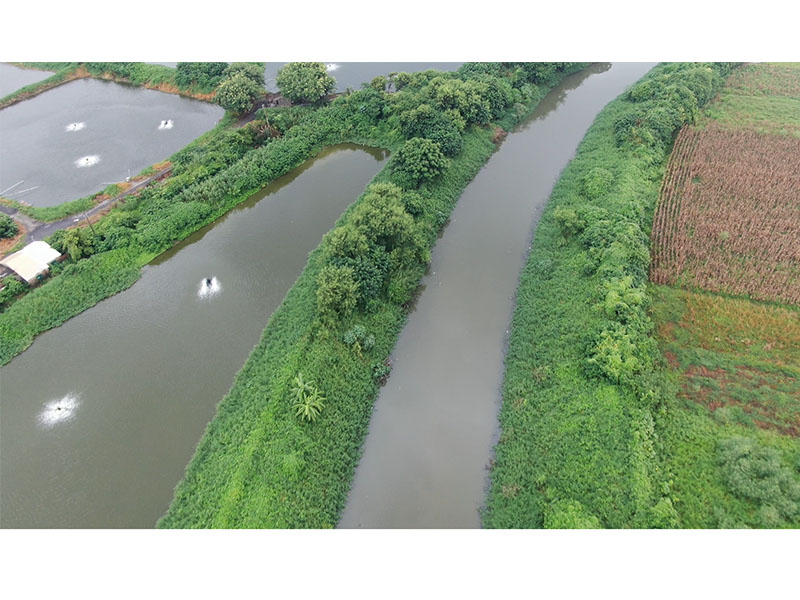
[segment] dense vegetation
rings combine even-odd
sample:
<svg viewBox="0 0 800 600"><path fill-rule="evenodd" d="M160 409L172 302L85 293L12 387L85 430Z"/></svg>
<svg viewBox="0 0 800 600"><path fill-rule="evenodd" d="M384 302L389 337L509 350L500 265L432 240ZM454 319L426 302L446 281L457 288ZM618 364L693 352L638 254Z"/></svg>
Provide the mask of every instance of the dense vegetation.
<svg viewBox="0 0 800 600"><path fill-rule="evenodd" d="M669 482L655 457L654 416L661 408L663 382L654 368L659 356L648 314L649 229L668 152L681 125L696 119L699 108L715 94L732 68L726 64L679 63L659 66L601 112L556 185L536 231L531 252L521 277L506 363L500 437L484 521L488 527L672 527L678 523Z"/></svg>
<svg viewBox="0 0 800 600"><path fill-rule="evenodd" d="M399 151L411 137L425 140L412 143L426 152L409 152L404 162L393 159L312 253L303 273L273 316L201 441L167 515L158 523L162 527L333 527L344 504L377 389L388 373L385 360L404 322L418 282L427 267L430 249L465 186L493 152L493 129L482 125L494 119L513 121L526 113L551 85L578 66L562 63L552 68L550 77L535 85L521 69L494 65L495 76L480 72L480 85L475 85L469 70L454 75L433 72L406 74L340 98L286 132L281 153L302 152L305 145L345 139L380 144ZM324 401L315 409L313 419L303 418L305 403L297 401L300 375ZM442 131L442 118L449 122L460 149L445 161L434 139ZM508 101L489 103L492 77L507 85ZM207 189L186 196L194 201L226 196L209 180ZM403 124L413 121L408 114L424 105L428 114L411 133ZM407 178L405 169L433 176ZM229 186L224 173L218 184Z"/></svg>
<svg viewBox="0 0 800 600"><path fill-rule="evenodd" d="M335 90L335 79L327 73L324 63L314 62L309 63L291 62L281 68L277 75L276 82L281 94L293 102L318 102Z"/></svg>

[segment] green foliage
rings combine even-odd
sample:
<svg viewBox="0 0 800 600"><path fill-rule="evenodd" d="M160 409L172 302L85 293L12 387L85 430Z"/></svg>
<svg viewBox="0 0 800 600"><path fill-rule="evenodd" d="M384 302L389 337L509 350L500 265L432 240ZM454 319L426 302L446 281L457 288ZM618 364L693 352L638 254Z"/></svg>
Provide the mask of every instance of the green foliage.
<svg viewBox="0 0 800 600"><path fill-rule="evenodd" d="M455 156L460 152L463 144L461 132L451 119L447 118L443 112L436 110L427 104L421 104L411 109L399 114L399 120L403 135L407 138L421 137L429 139L439 144L442 151L446 156Z"/></svg>
<svg viewBox="0 0 800 600"><path fill-rule="evenodd" d="M285 64L277 74L276 82L281 94L293 102L318 102L335 90L336 84L335 79L327 73L324 63L318 62L303 63L299 62Z"/></svg>
<svg viewBox="0 0 800 600"><path fill-rule="evenodd" d="M240 74L258 86L260 91L263 91L264 83L264 65L260 63L233 62L224 70L224 78L228 80Z"/></svg>
<svg viewBox="0 0 800 600"><path fill-rule="evenodd" d="M24 293L28 288L27 284L13 276L7 276L0 283L0 306L4 309L8 307L14 300L18 296Z"/></svg>
<svg viewBox="0 0 800 600"><path fill-rule="evenodd" d="M425 138L411 138L398 151L394 158L393 168L403 186L409 188L417 188L423 183L431 181L437 178L447 166L447 159L441 151L439 144Z"/></svg>
<svg viewBox="0 0 800 600"><path fill-rule="evenodd" d="M757 503L759 507L758 513L763 527L771 528L780 526L800 515L800 478L793 474L790 469L782 464L781 455L776 449L758 445L756 441L748 437L735 437L718 442L718 460L727 485L734 494Z"/></svg>
<svg viewBox="0 0 800 600"><path fill-rule="evenodd" d="M19 232L19 228L15 221L10 217L4 214L0 214L0 239L12 238L16 236Z"/></svg>
<svg viewBox="0 0 800 600"><path fill-rule="evenodd" d="M175 80L179 87L184 88L195 87L202 91L211 91L221 82L229 65L224 62L179 62L176 67Z"/></svg>
<svg viewBox="0 0 800 600"><path fill-rule="evenodd" d="M598 518L585 509L585 508L578 500L563 500L552 503L545 514L544 523L544 527L548 529L598 529L602 528L602 524Z"/></svg>
<svg viewBox="0 0 800 600"><path fill-rule="evenodd" d="M613 174L609 171L601 167L595 167L589 171L583 181L582 190L583 194L588 198L592 200L596 199L606 194L611 188L613 181Z"/></svg>
<svg viewBox="0 0 800 600"><path fill-rule="evenodd" d="M317 293L317 303L318 311L322 320L328 322L335 322L349 316L356 307L360 299L359 290L359 284L355 277L355 273L352 268L344 266L327 265L319 274Z"/></svg>
<svg viewBox="0 0 800 600"><path fill-rule="evenodd" d="M292 402L292 407L295 411L296 416L303 420L314 422L324 408L324 404L325 398L313 384L313 382L303 380L301 373L298 373L294 380L291 392Z"/></svg>
<svg viewBox="0 0 800 600"><path fill-rule="evenodd" d="M228 77L219 84L214 100L224 108L236 114L241 114L249 111L252 107L254 102L264 91L263 84L256 82L243 71L239 71Z"/></svg>

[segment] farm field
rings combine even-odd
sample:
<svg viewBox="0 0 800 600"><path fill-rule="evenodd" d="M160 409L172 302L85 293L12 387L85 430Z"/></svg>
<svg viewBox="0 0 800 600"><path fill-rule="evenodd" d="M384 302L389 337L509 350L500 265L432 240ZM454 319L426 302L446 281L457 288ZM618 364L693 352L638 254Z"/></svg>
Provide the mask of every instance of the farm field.
<svg viewBox="0 0 800 600"><path fill-rule="evenodd" d="M680 526L693 528L800 527L800 260L800 128L800 66L796 64L754 64L735 71L695 125L683 128L676 141L664 179L652 231L651 285L653 300L651 315L667 374L665 401L656 416L658 451L669 480Z"/></svg>

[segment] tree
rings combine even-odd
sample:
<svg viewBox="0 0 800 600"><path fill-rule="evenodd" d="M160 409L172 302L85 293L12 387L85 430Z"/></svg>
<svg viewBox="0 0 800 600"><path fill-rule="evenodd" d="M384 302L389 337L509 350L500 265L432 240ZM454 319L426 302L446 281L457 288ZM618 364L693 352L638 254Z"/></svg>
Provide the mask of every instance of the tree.
<svg viewBox="0 0 800 600"><path fill-rule="evenodd" d="M195 84L202 89L213 89L221 80L228 65L226 62L179 62L176 66L176 82L179 86L185 88Z"/></svg>
<svg viewBox="0 0 800 600"><path fill-rule="evenodd" d="M263 87L264 83L264 69L263 64L243 62L233 62L225 70L224 75L225 79L230 79L237 75L241 74L256 83L259 87Z"/></svg>
<svg viewBox="0 0 800 600"><path fill-rule="evenodd" d="M359 286L352 268L343 266L327 265L320 271L318 278L317 300L318 304L318 309L323 321L334 322L339 319L348 316L357 306L359 299Z"/></svg>
<svg viewBox="0 0 800 600"><path fill-rule="evenodd" d="M253 105L254 100L260 96L264 91L262 86L255 82L245 74L240 72L222 82L218 87L216 92L215 101L221 105L225 109L237 114L243 113L249 110Z"/></svg>
<svg viewBox="0 0 800 600"><path fill-rule="evenodd" d="M8 216L0 214L0 239L8 238L12 238L18 234L19 229L15 221Z"/></svg>
<svg viewBox="0 0 800 600"><path fill-rule="evenodd" d="M281 94L293 102L317 102L335 90L336 84L335 79L327 73L325 66L322 62L306 63L295 62L286 64L278 73L276 82Z"/></svg>
<svg viewBox="0 0 800 600"><path fill-rule="evenodd" d="M430 181L438 177L447 166L448 162L442 152L439 144L426 138L412 138L404 143L397 153L394 160L394 171L401 184L406 188L417 188L424 182Z"/></svg>

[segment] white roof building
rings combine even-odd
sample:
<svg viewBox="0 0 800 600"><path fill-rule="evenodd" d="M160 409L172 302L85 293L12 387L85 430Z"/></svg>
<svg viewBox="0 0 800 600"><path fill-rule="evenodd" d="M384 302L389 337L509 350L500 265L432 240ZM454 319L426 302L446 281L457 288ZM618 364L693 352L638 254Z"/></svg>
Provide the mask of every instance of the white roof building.
<svg viewBox="0 0 800 600"><path fill-rule="evenodd" d="M0 262L0 265L4 265L13 271L29 284L36 280L37 275L45 273L49 270L49 264L60 257L60 253L43 241L35 241L22 248L21 250L10 255Z"/></svg>

